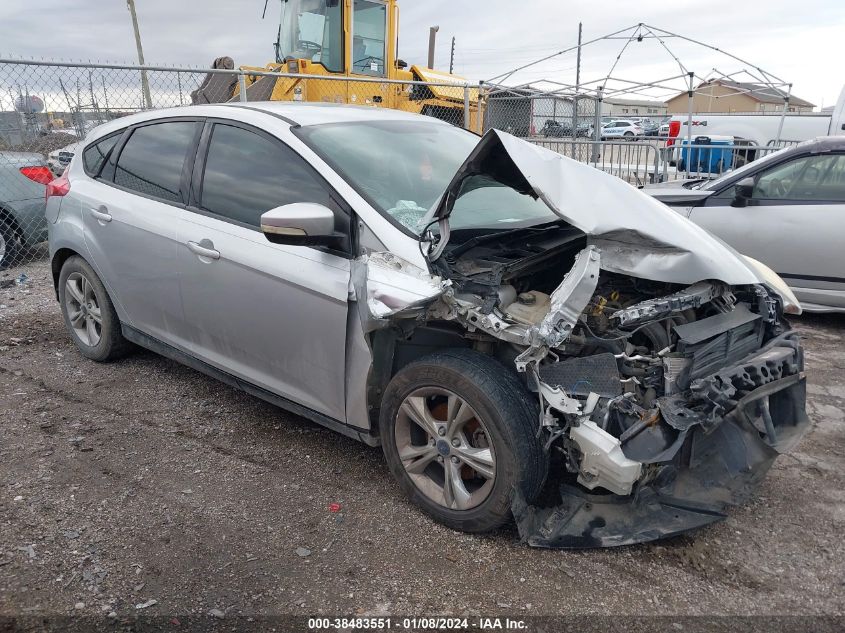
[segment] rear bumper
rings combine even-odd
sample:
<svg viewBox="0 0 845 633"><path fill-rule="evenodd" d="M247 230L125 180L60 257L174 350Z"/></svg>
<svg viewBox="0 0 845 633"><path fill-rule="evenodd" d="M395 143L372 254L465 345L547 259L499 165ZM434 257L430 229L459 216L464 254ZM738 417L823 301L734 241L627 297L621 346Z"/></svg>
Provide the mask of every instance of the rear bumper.
<svg viewBox="0 0 845 633"><path fill-rule="evenodd" d="M778 454L791 450L810 427L810 423L805 411L806 387L803 369L803 352L795 332L787 332L736 364L695 382L685 395L689 408L681 424L667 408L662 423L672 427L676 435L671 450L660 454L661 460L649 464L647 474L628 496L591 494L581 487L563 484L559 489L561 503L552 507L531 506L517 495L512 508L522 538L532 546L552 548L582 548L616 546L650 541L679 534L724 519L727 507L747 501L763 479Z"/></svg>

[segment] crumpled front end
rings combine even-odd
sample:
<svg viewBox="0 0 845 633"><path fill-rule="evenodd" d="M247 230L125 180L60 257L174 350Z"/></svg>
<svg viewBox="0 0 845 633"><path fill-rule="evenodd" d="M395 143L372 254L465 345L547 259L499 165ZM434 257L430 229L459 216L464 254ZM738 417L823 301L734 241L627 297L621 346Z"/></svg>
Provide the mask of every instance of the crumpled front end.
<svg viewBox="0 0 845 633"><path fill-rule="evenodd" d="M598 547L650 541L697 528L724 518L727 507L747 499L779 453L789 450L810 426L805 411L804 360L800 342L782 315L801 313L796 299L775 272L743 256L687 220L618 179L500 132L487 132L423 223L439 221L439 232L425 234L429 272L394 258L374 255L353 270L354 295L360 298L365 333L389 325L407 339L415 328L428 328L429 339L474 348L513 368L539 405L537 435L552 464L546 489L539 499L525 499L516 490L512 510L523 540L540 547ZM451 230L448 220L458 204L479 187L505 187L542 201L560 220L532 225L486 228L481 220L485 207L464 207L464 225L477 214L482 225Z"/></svg>
<svg viewBox="0 0 845 633"><path fill-rule="evenodd" d="M539 499L523 499L517 491L512 510L523 538L532 545L547 547L596 547L651 541L722 520L727 507L747 499L779 453L790 449L810 426L805 411L804 361L800 341L783 318L784 311L799 315L801 308L782 280L765 266L743 256L692 223L618 179L501 132L488 132L459 170L428 219L439 219L442 238L430 255L434 270L452 284L429 310L428 319L460 322L474 345L512 363L539 401L538 435L552 460L549 491ZM544 202L562 221L542 226L466 238L449 229L449 217L478 175Z"/></svg>
<svg viewBox="0 0 845 633"><path fill-rule="evenodd" d="M528 501L517 494L512 509L522 538L534 546L571 548L622 545L664 538L723 519L728 506L746 501L779 453L790 450L810 426L805 411L804 357L798 336L783 319L783 298L763 284L731 285L718 281L700 281L688 286L640 279L604 269L602 250L589 243L573 255L569 272L552 292L517 290L523 279L509 279L488 299L463 291L480 278L452 276L455 287L447 290L428 316L459 321L479 340L487 336L506 342L513 353L513 363L541 404L538 434L552 458L554 487L541 499ZM532 272L529 283L539 284L544 275Z"/></svg>
<svg viewBox="0 0 845 633"><path fill-rule="evenodd" d="M616 441L623 460L642 465L629 494L614 494L597 484L592 491L579 484L561 483L558 488L559 503L551 506L531 506L518 496L512 508L521 536L533 547L582 548L624 545L670 537L724 519L727 507L746 501L764 477L777 455L790 450L810 426L805 411L806 392L802 351L797 334L790 330L731 366L691 382L688 392L658 398L653 408L646 410L620 398L610 407L607 425L623 425L626 429ZM578 475L588 485L610 481L601 468L589 467ZM595 462L601 450L590 444L581 458L582 462L592 449ZM610 459L605 452L600 458Z"/></svg>

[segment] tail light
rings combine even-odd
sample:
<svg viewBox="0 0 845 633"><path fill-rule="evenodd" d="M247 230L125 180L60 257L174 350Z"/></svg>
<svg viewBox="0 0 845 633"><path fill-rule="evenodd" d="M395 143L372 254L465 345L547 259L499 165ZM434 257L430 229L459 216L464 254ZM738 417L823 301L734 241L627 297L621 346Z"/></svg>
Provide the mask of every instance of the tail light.
<svg viewBox="0 0 845 633"><path fill-rule="evenodd" d="M61 197L67 195L70 191L70 182L66 173L61 176L49 182L46 187L45 200L49 200L49 198L54 196Z"/></svg>
<svg viewBox="0 0 845 633"><path fill-rule="evenodd" d="M680 132L681 124L680 120L671 120L669 124L669 130L667 142L667 146L673 145Z"/></svg>
<svg viewBox="0 0 845 633"><path fill-rule="evenodd" d="M19 171L25 176L31 180L40 184L46 185L54 179L54 176L48 167L44 166L28 166L26 167L22 167Z"/></svg>

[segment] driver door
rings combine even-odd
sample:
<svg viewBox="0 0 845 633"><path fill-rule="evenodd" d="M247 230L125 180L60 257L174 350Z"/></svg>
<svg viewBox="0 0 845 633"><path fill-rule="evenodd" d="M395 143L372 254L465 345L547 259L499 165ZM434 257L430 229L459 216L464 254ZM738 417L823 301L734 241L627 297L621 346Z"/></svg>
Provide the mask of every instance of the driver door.
<svg viewBox="0 0 845 633"><path fill-rule="evenodd" d="M705 206L692 209L690 219L719 237L742 253L761 261L774 270L791 286L799 300L806 303L845 306L845 273L841 270L842 246L845 242L845 154L816 154L801 156L761 171L753 176L755 182L752 196L745 207L731 207L734 197L734 186L729 187L709 198Z"/></svg>

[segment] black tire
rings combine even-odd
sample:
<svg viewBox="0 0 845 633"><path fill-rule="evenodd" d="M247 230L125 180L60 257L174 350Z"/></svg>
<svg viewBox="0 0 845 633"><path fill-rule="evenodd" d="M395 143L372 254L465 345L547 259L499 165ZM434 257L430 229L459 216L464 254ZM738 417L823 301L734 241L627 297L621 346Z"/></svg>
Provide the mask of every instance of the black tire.
<svg viewBox="0 0 845 633"><path fill-rule="evenodd" d="M75 344L83 356L98 362L105 362L115 360L125 355L133 347L124 338L121 331L121 325L111 300L101 281L89 264L79 256L72 256L65 261L60 272L58 287L59 302L65 324ZM98 341L92 346L81 338L71 323L71 318L68 311L67 286L68 279L74 274L83 276L90 284L100 312L101 323Z"/></svg>
<svg viewBox="0 0 845 633"><path fill-rule="evenodd" d="M17 231L9 220L0 217L0 250L0 271L12 267L20 263L21 254L24 246Z"/></svg>
<svg viewBox="0 0 845 633"><path fill-rule="evenodd" d="M436 520L455 530L477 533L489 531L506 523L511 518L511 505L517 488L529 503L537 496L543 486L548 470L548 456L537 437L539 421L537 398L531 394L515 374L493 358L472 350L455 349L436 352L410 364L397 373L388 386L383 397L380 418L380 432L383 449L389 468L408 498ZM453 509L436 502L421 492L408 475L400 459L396 439L396 426L400 407L406 398L416 390L428 387L444 388L457 395L476 412L488 431L488 441L495 453L495 477L487 497L477 506L464 510Z"/></svg>

